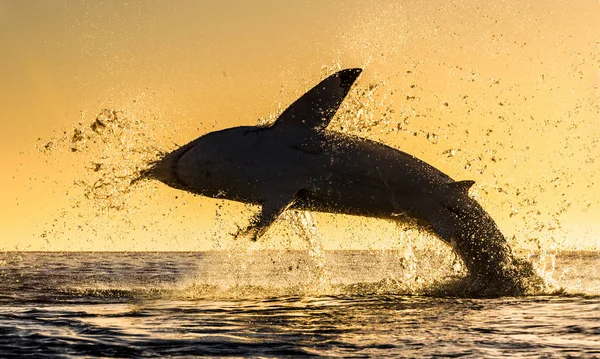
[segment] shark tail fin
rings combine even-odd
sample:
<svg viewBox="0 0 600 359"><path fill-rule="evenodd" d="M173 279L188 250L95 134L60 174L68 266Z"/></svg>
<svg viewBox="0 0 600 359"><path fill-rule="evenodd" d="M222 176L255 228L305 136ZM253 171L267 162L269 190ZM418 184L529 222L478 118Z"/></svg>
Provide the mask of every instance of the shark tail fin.
<svg viewBox="0 0 600 359"><path fill-rule="evenodd" d="M320 131L325 129L335 114L362 70L358 68L347 69L342 70L329 76L303 95L285 110L276 121L274 125L275 128L284 128L292 127L309 129Z"/></svg>

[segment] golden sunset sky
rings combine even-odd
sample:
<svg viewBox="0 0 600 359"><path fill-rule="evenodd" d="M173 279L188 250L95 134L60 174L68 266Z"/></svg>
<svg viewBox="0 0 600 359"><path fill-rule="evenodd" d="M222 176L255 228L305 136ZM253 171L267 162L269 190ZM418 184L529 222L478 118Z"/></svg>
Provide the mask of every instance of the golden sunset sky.
<svg viewBox="0 0 600 359"><path fill-rule="evenodd" d="M599 249L600 241L600 4L597 0L473 1L182 1L25 1L0 0L0 154L3 168L0 177L0 250L201 250L227 248L237 224L243 225L257 208L189 195L158 184L145 184L119 196L123 203L122 209L107 209L85 195L85 183L98 179L91 169L94 163L125 160L134 147L139 151L143 140L166 151L211 131L239 125L254 125L260 118L274 117L301 94L337 68L365 68L346 107L364 122L385 114L388 122L368 128L353 127L348 132L378 140L424 159L458 180L472 179L478 182L472 193L481 201L516 247L555 249ZM325 248L378 248L398 239L394 225L378 220L316 215ZM138 126L117 142L89 141L89 146L70 152L74 128L87 128L103 109L115 110ZM282 222L278 223L259 248L302 247ZM53 141L54 150L42 153L36 147ZM352 120L348 116L332 121L335 129ZM359 92L379 84L373 95Z"/></svg>

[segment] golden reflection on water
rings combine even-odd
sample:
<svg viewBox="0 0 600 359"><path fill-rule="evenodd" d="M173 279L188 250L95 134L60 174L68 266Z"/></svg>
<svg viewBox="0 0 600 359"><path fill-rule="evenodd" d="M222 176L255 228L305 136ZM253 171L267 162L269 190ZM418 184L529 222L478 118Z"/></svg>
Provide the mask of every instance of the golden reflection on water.
<svg viewBox="0 0 600 359"><path fill-rule="evenodd" d="M432 2L342 1L333 3L294 1L201 2L197 1L89 2L64 1L22 2L0 1L0 102L1 114L0 149L5 168L0 177L2 249L55 250L188 250L225 248L236 223L244 223L256 208L197 197L150 184L126 196L126 211L106 211L85 200L81 189L72 183L84 177L98 154L120 159L120 151L107 152L100 141L95 151L38 153L34 146L54 138L70 138L74 128L87 128L103 109L122 111L142 124L150 144L167 150L212 130L249 123L278 113L309 87L338 67L364 67L355 96L348 99L349 113L339 115L331 126L384 142L422 158L456 178L477 180L476 195L517 247L546 250L600 248L600 183L598 172L600 120L600 5L597 1L467 2ZM397 239L395 226L379 221L317 215L325 248L383 248ZM305 247L302 241L273 235L262 244L266 247ZM385 121L370 124L352 122L362 108L365 121L382 117ZM281 224L273 233L286 232ZM359 92L377 86L371 94Z"/></svg>

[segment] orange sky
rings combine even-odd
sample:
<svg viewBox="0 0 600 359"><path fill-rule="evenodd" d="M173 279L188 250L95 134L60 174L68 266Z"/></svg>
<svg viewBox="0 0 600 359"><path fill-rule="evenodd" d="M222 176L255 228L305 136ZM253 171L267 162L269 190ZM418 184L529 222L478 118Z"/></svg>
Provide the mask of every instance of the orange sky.
<svg viewBox="0 0 600 359"><path fill-rule="evenodd" d="M539 243L548 248L600 248L600 178L598 171L600 158L600 4L596 1L455 1L406 1L396 5L386 1L215 1L137 1L117 2L0 0L0 117L0 151L4 169L0 177L0 250L192 250L226 248L237 223L244 224L256 208L187 195L157 184L126 195L124 211L101 211L72 183L88 176L87 168L106 148L70 153L67 145L49 155L36 152L35 145L53 138L69 138L74 127L87 127L103 108L119 110L145 124L148 138L167 149L214 129L257 123L257 119L275 114L336 67L365 67L356 88L384 82L373 98L353 98L349 105L366 105L376 118L389 110L390 124L356 134L376 139L423 158L455 178L477 180L476 194L516 246L531 247ZM346 217L317 216L326 248L377 248L397 239L393 225L372 220L362 220L350 227ZM298 242L284 233L286 225L280 223L263 245L274 247ZM403 130L390 131L404 121ZM338 118L337 125L350 119Z"/></svg>

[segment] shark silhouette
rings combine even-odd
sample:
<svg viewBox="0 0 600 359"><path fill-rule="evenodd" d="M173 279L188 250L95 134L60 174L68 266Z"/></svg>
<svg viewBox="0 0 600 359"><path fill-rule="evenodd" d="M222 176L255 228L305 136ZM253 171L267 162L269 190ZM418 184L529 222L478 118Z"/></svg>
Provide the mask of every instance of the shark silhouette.
<svg viewBox="0 0 600 359"><path fill-rule="evenodd" d="M432 166L411 155L378 142L329 130L326 128L362 70L357 68L341 70L325 79L288 107L270 127L242 126L209 133L167 154L147 171L146 176L154 178L176 188L205 196L262 205L262 211L242 233L248 234L254 239L259 238L284 210L289 207L316 211L374 217L394 220L412 219L434 232L441 240L450 245L463 261L470 274L469 286L476 295L521 294L527 289L522 278L535 276L530 264L515 258L506 240L491 217L468 193L474 181L456 181Z"/></svg>

